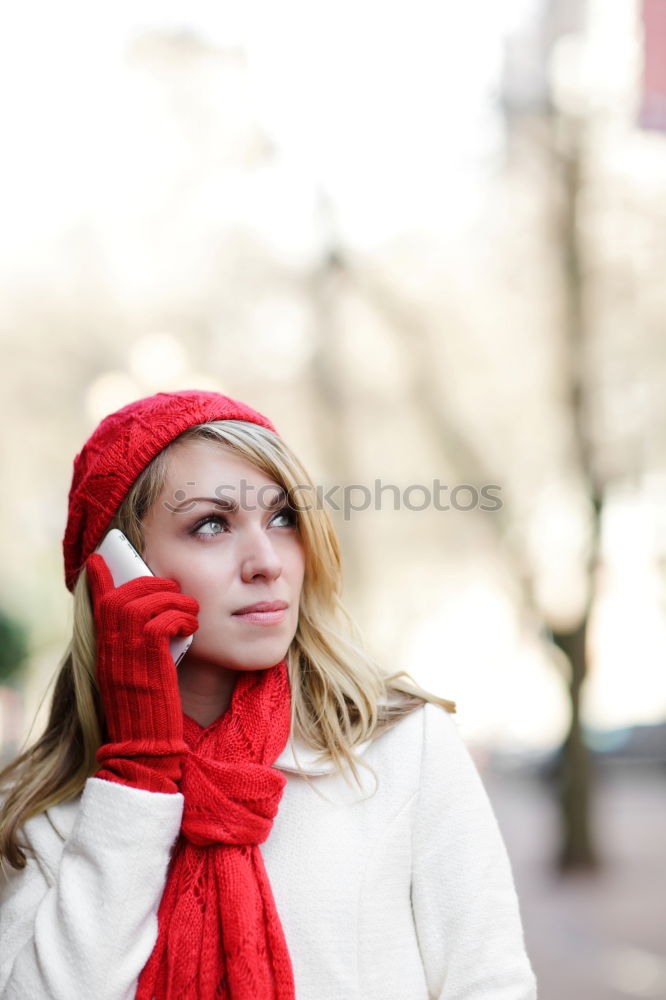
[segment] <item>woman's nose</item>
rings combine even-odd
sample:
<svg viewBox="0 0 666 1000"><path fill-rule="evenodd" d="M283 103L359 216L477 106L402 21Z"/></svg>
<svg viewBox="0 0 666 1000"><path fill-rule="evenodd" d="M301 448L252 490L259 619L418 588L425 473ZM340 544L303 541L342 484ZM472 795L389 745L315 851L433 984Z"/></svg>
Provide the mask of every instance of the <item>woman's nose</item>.
<svg viewBox="0 0 666 1000"><path fill-rule="evenodd" d="M241 576L244 581L249 582L259 576L268 579L276 579L282 571L282 562L273 543L267 534L261 527L257 529L249 529L242 541L241 564Z"/></svg>

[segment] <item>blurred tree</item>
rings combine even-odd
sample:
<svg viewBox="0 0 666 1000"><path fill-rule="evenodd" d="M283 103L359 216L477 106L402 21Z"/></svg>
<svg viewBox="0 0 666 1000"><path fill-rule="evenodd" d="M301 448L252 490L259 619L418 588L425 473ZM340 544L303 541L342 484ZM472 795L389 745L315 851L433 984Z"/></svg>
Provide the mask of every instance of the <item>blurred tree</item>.
<svg viewBox="0 0 666 1000"><path fill-rule="evenodd" d="M544 6L520 48L508 46L503 97L510 137L521 134L547 167L540 187L551 226L549 245L553 247L561 294L562 388L570 430L567 463L582 486L582 497L589 502L588 535L587 564L584 568L585 593L577 618L566 623L550 621L549 637L560 652L570 703L569 725L557 766L557 785L563 831L556 864L563 870L597 867L598 857L591 831L591 774L589 752L584 741L581 720L581 695L587 672L587 644L589 616L595 600L603 487L597 472L589 424L590 412L589 328L585 312L585 273L580 205L589 121L583 109L564 110L553 97L552 57L557 43L565 35L572 37L584 29L585 0L552 0ZM526 47L532 57L523 59Z"/></svg>
<svg viewBox="0 0 666 1000"><path fill-rule="evenodd" d="M20 675L28 654L27 632L23 624L0 609L0 685L17 679Z"/></svg>
<svg viewBox="0 0 666 1000"><path fill-rule="evenodd" d="M581 189L581 173L583 169L585 124L573 118L555 123L561 137L559 154L555 138L550 147L554 153L562 193L555 218L555 247L560 259L565 307L564 315L566 348L564 355L565 384L572 427L573 460L578 469L591 510L590 537L586 570L587 592L579 619L566 628L553 626L552 641L564 654L569 673L567 679L571 709L570 723L560 761L558 780L563 833L558 862L562 869L594 867L599 863L590 830L590 788L591 776L589 752L584 742L581 721L581 692L587 673L587 639L589 619L594 600L599 556L600 525L603 502L603 486L595 472L595 462L587 421L590 409L586 393L590 383L586 378L586 339L588 334L583 301L583 269L578 205Z"/></svg>
<svg viewBox="0 0 666 1000"><path fill-rule="evenodd" d="M587 672L588 622L595 598L603 492L589 429L591 384L589 330L585 310L585 271L583 235L579 208L588 124L585 118L566 114L552 103L547 67L550 50L564 33L582 29L582 2L554 0L542 9L543 22L518 51L528 78L509 73L505 98L510 124L510 141L520 134L525 141L519 155L536 153L547 168L539 177L539 191L548 230L544 247L552 247L552 256L544 255L545 267L554 266L560 298L556 333L562 339L557 354L561 364L560 391L565 407L568 444L563 454L556 458L556 440L550 442L553 452L550 468L553 478L570 475L580 484L580 518L588 524L587 564L582 571L586 590L576 618L565 623L538 600L535 567L513 527L521 514L508 503L491 518L480 519L484 529L492 526L498 534L498 549L516 586L522 622L556 648L550 659L561 668L570 703L569 725L557 766L556 784L561 813L562 834L556 862L561 870L597 867L598 858L591 827L592 774L581 723L581 697ZM480 486L494 481L489 458L477 436L477 428L468 427L456 404L442 390L441 374L433 360L432 318L427 305L408 300L379 271L350 265L347 276L397 339L407 375L409 402L431 432L435 451L460 480ZM440 313L437 326L460 330L460 322L445 323ZM524 59L531 45L533 58Z"/></svg>
<svg viewBox="0 0 666 1000"><path fill-rule="evenodd" d="M313 345L308 368L308 375L316 405L314 411L318 426L318 436L324 456L324 462L333 483L345 484L354 481L353 460L350 447L351 440L348 390L340 355L341 323L339 315L339 303L342 285L346 279L346 262L336 235L332 210L323 196L319 205L322 252L320 260L309 275L307 290L313 308L312 341ZM345 569L345 589L351 605L355 604L363 588L362 565L358 557L359 550L356 527L352 521L340 535L341 550Z"/></svg>

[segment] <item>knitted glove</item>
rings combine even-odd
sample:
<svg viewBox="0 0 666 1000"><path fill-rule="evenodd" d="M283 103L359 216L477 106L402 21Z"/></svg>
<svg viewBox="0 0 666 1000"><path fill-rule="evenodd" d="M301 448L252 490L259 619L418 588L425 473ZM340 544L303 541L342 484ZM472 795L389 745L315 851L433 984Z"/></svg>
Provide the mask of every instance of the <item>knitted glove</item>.
<svg viewBox="0 0 666 1000"><path fill-rule="evenodd" d="M97 677L106 725L106 742L95 755L101 766L95 777L152 791L177 793L186 745L183 739L183 715L176 670L169 646L172 636L192 634L198 627L196 615L200 607L195 599L181 593L175 581L151 576L138 577L115 588L109 569L101 555L94 553L87 560L86 569L93 609L97 643L96 663Z"/></svg>

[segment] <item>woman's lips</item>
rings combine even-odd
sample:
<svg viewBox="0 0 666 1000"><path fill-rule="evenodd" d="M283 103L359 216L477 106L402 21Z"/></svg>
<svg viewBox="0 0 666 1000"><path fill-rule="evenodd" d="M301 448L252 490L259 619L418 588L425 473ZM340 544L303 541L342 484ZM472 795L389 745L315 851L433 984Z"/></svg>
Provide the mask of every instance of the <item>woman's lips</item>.
<svg viewBox="0 0 666 1000"><path fill-rule="evenodd" d="M272 611L250 611L242 613L235 612L232 616L241 621L266 626L276 625L282 622L285 616L286 608Z"/></svg>

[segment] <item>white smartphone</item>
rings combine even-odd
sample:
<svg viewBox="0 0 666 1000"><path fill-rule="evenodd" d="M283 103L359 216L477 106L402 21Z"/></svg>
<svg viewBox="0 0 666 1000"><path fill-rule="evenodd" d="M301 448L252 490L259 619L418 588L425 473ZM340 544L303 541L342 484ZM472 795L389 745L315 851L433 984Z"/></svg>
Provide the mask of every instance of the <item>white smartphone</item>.
<svg viewBox="0 0 666 1000"><path fill-rule="evenodd" d="M115 586L117 587L137 577L154 575L150 569L124 534L118 529L113 528L109 531L95 551L103 557L110 571ZM192 643L193 636L174 636L169 643L174 662L177 667Z"/></svg>

